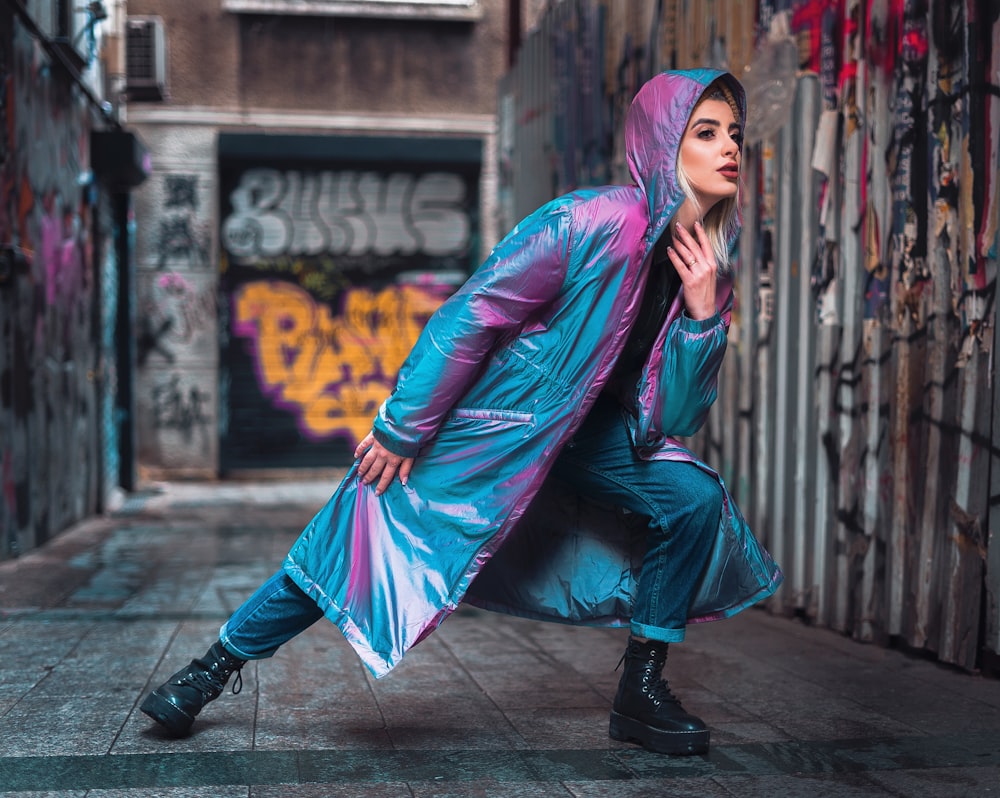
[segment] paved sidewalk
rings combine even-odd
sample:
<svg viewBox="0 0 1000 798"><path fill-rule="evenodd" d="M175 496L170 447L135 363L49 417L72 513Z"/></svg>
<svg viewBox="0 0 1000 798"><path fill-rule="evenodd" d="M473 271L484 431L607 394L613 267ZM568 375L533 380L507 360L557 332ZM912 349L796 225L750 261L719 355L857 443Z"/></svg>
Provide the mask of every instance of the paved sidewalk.
<svg viewBox="0 0 1000 798"><path fill-rule="evenodd" d="M705 757L664 758L607 737L608 715L626 632L538 623L462 608L383 680L372 680L332 624L322 621L267 660L246 666L240 695L227 693L205 711L190 738L166 739L137 708L146 691L211 644L222 621L280 562L290 543L331 492L331 483L164 484L128 498L114 515L85 523L16 561L0 563L0 795L158 798L363 796L371 798L442 796L660 796L793 798L797 796L1000 796L1000 683L752 609L728 621L692 627L685 643L672 647L668 673L676 693L712 726L712 751Z"/></svg>

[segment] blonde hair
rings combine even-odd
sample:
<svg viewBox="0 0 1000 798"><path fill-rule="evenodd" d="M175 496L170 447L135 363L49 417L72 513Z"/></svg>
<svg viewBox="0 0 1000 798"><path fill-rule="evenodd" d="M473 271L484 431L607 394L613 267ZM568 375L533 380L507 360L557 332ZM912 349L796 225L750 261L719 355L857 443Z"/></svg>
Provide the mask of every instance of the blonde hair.
<svg viewBox="0 0 1000 798"><path fill-rule="evenodd" d="M715 203L702 217L700 204L685 172L678 152L678 158L675 171L678 184L685 196L698 211L715 255L719 272L724 273L730 270L729 253L730 242L734 240L739 231L739 203L740 191L734 196L723 199ZM706 100L720 100L726 102L732 110L737 123L742 131L743 123L737 101L729 87L722 80L716 80L706 90L699 99L691 115Z"/></svg>

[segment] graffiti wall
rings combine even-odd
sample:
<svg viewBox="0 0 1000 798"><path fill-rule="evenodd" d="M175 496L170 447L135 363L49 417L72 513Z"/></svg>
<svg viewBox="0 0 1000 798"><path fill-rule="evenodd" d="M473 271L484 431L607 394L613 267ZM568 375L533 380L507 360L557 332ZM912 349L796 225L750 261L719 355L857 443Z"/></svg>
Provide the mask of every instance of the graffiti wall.
<svg viewBox="0 0 1000 798"><path fill-rule="evenodd" d="M214 131L197 130L175 131L151 128L144 134L156 155L153 174L135 195L137 225L136 236L136 306L135 325L137 449L140 478L159 476L160 471L169 471L175 476L216 476L218 455L218 282L215 235L217 180L214 152Z"/></svg>
<svg viewBox="0 0 1000 798"><path fill-rule="evenodd" d="M235 136L220 139L220 306L225 317L221 329L221 470L340 466L351 462L354 447L368 431L378 407L393 387L398 370L430 315L477 264L480 144L470 140L416 140ZM185 409L192 411L196 403L190 394Z"/></svg>
<svg viewBox="0 0 1000 798"><path fill-rule="evenodd" d="M579 109L603 108L606 134L600 152L613 179L622 179L621 111L639 83L655 69L725 65L745 83L749 105L744 158L744 226L739 248L737 304L718 399L707 427L690 445L721 470L752 524L784 570L787 579L768 607L873 643L913 647L970 670L1000 663L1000 551L996 534L1000 488L996 302L1000 236L1000 7L994 2L819 0L766 0L753 5L729 0L638 0L619 11L603 0L552 3L505 82L500 97L500 176L504 211L513 222L545 198L601 175L581 169L587 149L562 130L569 108L583 132L598 129ZM585 68L567 82L567 51ZM584 63L583 56L601 58L603 70Z"/></svg>
<svg viewBox="0 0 1000 798"><path fill-rule="evenodd" d="M101 487L99 290L94 263L102 261L98 194L89 177L89 115L70 82L5 7L0 13L0 535L0 558L18 555L95 511Z"/></svg>

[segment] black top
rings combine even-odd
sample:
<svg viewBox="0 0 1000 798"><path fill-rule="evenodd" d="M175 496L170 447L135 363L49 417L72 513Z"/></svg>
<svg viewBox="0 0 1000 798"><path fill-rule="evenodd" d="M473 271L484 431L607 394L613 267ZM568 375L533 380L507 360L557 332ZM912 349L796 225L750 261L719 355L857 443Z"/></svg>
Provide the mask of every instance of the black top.
<svg viewBox="0 0 1000 798"><path fill-rule="evenodd" d="M615 383L641 370L662 327L670 307L677 295L681 284L680 278L675 268L668 258L666 252L671 240L669 232L665 232L654 247L652 263L638 314L625 345L613 371L611 382Z"/></svg>

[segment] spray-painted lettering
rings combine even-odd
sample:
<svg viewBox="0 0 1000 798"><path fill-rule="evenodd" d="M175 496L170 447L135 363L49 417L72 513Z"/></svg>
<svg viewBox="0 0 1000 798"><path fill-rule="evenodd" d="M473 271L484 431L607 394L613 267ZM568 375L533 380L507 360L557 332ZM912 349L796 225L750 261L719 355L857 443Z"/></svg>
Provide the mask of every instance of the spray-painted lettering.
<svg viewBox="0 0 1000 798"><path fill-rule="evenodd" d="M178 344L188 346L198 334L212 329L217 315L215 290L213 285L199 291L180 273L168 272L159 276L151 286L150 293L141 304L141 312L138 321L139 331L137 339L137 361L139 366L144 366L152 353L158 353L169 362L174 362L175 357L172 345Z"/></svg>
<svg viewBox="0 0 1000 798"><path fill-rule="evenodd" d="M378 255L424 253L434 256L459 255L467 251L472 225L465 207L466 187L460 175L440 172L423 174L395 173L387 175L346 171L310 173L259 168L246 171L230 196L233 211L222 223L223 245L232 256L242 258L327 254L356 255L371 253Z"/></svg>
<svg viewBox="0 0 1000 798"><path fill-rule="evenodd" d="M165 208L179 208L196 211L199 207L197 191L197 176L187 175L165 175Z"/></svg>
<svg viewBox="0 0 1000 798"><path fill-rule="evenodd" d="M190 435L196 427L205 427L210 423L210 417L207 410L211 396L194 385L189 385L186 391L182 388L179 374L171 374L165 382L153 387L152 397L154 424L157 429L174 429L180 431L186 435Z"/></svg>
<svg viewBox="0 0 1000 798"><path fill-rule="evenodd" d="M398 370L430 315L440 306L444 295L427 286L394 286L377 293L359 287L346 292L342 314L335 317L327 306L316 302L310 294L295 285L279 281L261 281L243 285L233 295L233 332L253 340L256 373L262 392L277 405L295 413L302 433L313 440L341 436L357 443L369 430L375 411L393 387Z"/></svg>
<svg viewBox="0 0 1000 798"><path fill-rule="evenodd" d="M209 264L209 238L204 225L199 222L197 212L199 207L197 175L172 174L164 176L164 207L169 211L159 222L159 229L155 244L158 254L158 269L165 269L169 264L180 262L192 268L207 268Z"/></svg>

